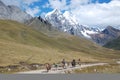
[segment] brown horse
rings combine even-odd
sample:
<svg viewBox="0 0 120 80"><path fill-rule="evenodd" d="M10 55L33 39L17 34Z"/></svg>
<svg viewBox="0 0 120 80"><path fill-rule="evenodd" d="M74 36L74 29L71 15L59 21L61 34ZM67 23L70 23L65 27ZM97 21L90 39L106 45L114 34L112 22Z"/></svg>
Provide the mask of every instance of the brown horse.
<svg viewBox="0 0 120 80"><path fill-rule="evenodd" d="M50 69L51 71L51 66L48 62L47 64L46 62L45 67L47 71L48 73Z"/></svg>

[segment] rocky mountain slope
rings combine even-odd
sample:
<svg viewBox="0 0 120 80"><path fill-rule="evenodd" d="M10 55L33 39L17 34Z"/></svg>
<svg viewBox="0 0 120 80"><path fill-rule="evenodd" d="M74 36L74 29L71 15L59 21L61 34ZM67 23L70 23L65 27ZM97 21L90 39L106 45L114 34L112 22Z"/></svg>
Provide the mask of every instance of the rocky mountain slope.
<svg viewBox="0 0 120 80"><path fill-rule="evenodd" d="M30 16L30 15L23 11L19 8L15 6L12 5L8 6L7 6L0 0L0 19L6 19L13 20L24 23L25 22L33 17Z"/></svg>
<svg viewBox="0 0 120 80"><path fill-rule="evenodd" d="M36 17L29 20L26 24L27 25L32 28L38 31L46 33L47 32L51 31L51 32L55 30L55 27L54 29L50 23L39 16L40 17Z"/></svg>
<svg viewBox="0 0 120 80"><path fill-rule="evenodd" d="M56 37L57 38L58 37L64 36L68 35L66 36L71 35L63 32L64 31L59 31L58 29L54 27L46 20L45 20L39 16L40 17L36 17L28 21L26 24L33 29L37 30L37 31L41 32L46 35L50 37Z"/></svg>
<svg viewBox="0 0 120 80"><path fill-rule="evenodd" d="M46 20L51 23L54 27L61 31L69 33L76 36L83 37L87 39L91 39L92 40L96 43L102 45L103 45L110 41L119 37L120 35L120 30L118 30L110 26L109 26L103 30L100 30L100 28L90 27L86 25L80 25L76 18L71 13L67 12L67 11L63 13L56 9L54 10L53 11L48 13L47 15L46 13Z"/></svg>
<svg viewBox="0 0 120 80"><path fill-rule="evenodd" d="M109 48L113 49L120 50L120 37L118 37L118 38L111 41L110 41L103 46Z"/></svg>
<svg viewBox="0 0 120 80"><path fill-rule="evenodd" d="M119 37L120 35L120 30L114 28L110 26L109 26L101 32L97 34L91 34L92 39L97 43L101 45L103 45L110 41Z"/></svg>

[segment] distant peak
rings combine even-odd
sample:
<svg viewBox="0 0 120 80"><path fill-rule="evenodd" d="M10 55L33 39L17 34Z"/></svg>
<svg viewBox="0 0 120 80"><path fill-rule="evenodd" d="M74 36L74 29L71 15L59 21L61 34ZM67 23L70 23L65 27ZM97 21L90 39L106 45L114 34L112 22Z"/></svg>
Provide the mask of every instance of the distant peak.
<svg viewBox="0 0 120 80"><path fill-rule="evenodd" d="M53 14L60 15L58 14L62 14L60 10L59 9L55 9L52 11L47 13L45 17L49 16Z"/></svg>
<svg viewBox="0 0 120 80"><path fill-rule="evenodd" d="M111 26L107 26L107 29L114 28Z"/></svg>
<svg viewBox="0 0 120 80"><path fill-rule="evenodd" d="M55 9L50 13L57 14L61 14L61 11L59 9Z"/></svg>
<svg viewBox="0 0 120 80"><path fill-rule="evenodd" d="M105 28L102 32L106 34L109 34L113 32L119 32L120 30L117 29L111 26L107 26L106 29Z"/></svg>
<svg viewBox="0 0 120 80"><path fill-rule="evenodd" d="M0 6L3 6L1 5L5 6L5 4L0 0Z"/></svg>
<svg viewBox="0 0 120 80"><path fill-rule="evenodd" d="M107 26L106 30L119 30L111 26Z"/></svg>
<svg viewBox="0 0 120 80"><path fill-rule="evenodd" d="M57 8L52 11L54 12L58 12L59 10Z"/></svg>

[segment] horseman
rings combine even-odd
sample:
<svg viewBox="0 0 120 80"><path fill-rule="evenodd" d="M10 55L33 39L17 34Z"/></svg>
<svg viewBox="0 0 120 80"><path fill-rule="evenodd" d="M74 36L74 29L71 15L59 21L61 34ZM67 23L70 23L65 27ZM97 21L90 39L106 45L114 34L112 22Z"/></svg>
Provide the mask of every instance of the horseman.
<svg viewBox="0 0 120 80"><path fill-rule="evenodd" d="M51 65L48 63L45 64L45 66L48 73L49 71L50 69L51 71Z"/></svg>
<svg viewBox="0 0 120 80"><path fill-rule="evenodd" d="M62 63L63 70L64 69L66 68L66 64L65 66L66 62L64 58L61 63Z"/></svg>

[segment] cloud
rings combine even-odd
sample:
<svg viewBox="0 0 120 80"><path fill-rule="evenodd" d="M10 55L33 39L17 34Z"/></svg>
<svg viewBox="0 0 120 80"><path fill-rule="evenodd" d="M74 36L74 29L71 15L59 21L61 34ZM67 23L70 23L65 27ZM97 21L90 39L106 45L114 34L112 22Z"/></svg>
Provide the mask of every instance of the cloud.
<svg viewBox="0 0 120 80"><path fill-rule="evenodd" d="M48 0L48 2L46 4L47 9L49 7L50 7L54 9L56 9L56 8L60 10L66 10L70 7L73 8L71 7L75 8L76 6L80 6L79 5L88 3L90 0ZM66 4L69 2L70 2L70 5ZM44 7L45 7L45 6L44 5Z"/></svg>
<svg viewBox="0 0 120 80"><path fill-rule="evenodd" d="M39 0L22 0L25 4L29 5L35 2L41 1Z"/></svg>
<svg viewBox="0 0 120 80"><path fill-rule="evenodd" d="M48 0L48 3L46 0L46 4L42 4L41 6L37 5L39 6L36 5L32 7L29 7L36 2L39 2L43 0L0 0L2 1L7 5L15 5L21 8L22 9L27 11L27 13L32 14L30 15L34 16L38 13L40 13L40 10L44 8L44 9L48 8L49 10L49 8L54 9L56 8L63 11L67 11L73 14L78 20L80 24L93 25L97 25L95 24L102 25L120 25L120 23L117 21L120 21L120 0L111 0L111 2L107 3L98 3L98 1L96 0L96 3L90 3L94 0ZM44 11L41 11L41 15L45 15Z"/></svg>
<svg viewBox="0 0 120 80"><path fill-rule="evenodd" d="M21 1L19 0L1 0L4 4L9 5L14 5L20 7L21 3Z"/></svg>
<svg viewBox="0 0 120 80"><path fill-rule="evenodd" d="M7 5L15 5L19 7L21 6L19 5L27 4L25 5L29 5L35 2L39 1L41 0L0 0L3 2Z"/></svg>
<svg viewBox="0 0 120 80"><path fill-rule="evenodd" d="M92 4L84 5L80 5L73 9L71 9L71 11L78 19L81 24L96 25L96 24L107 25L119 25L120 23L117 22L120 21L120 1L116 0L111 1L110 3L106 3L100 4L101 3Z"/></svg>
<svg viewBox="0 0 120 80"><path fill-rule="evenodd" d="M66 9L67 5L66 7L67 3L66 4L67 0L48 0L49 3L47 3L47 7L51 7L51 8L56 9L62 10ZM48 5L49 5L50 6L48 6Z"/></svg>
<svg viewBox="0 0 120 80"><path fill-rule="evenodd" d="M35 8L30 8L30 4L31 6L34 2L38 2L39 1L40 2L42 0L0 0L3 2L7 5L13 5L17 6L22 9L26 11L26 12L32 16L35 16L38 12L39 14L40 10L38 6L33 7Z"/></svg>
<svg viewBox="0 0 120 80"><path fill-rule="evenodd" d="M36 15L40 12L40 8L37 6L33 8L29 8L25 11L33 17L35 17L35 15Z"/></svg>
<svg viewBox="0 0 120 80"><path fill-rule="evenodd" d="M44 8L49 8L50 6L50 4L48 2L46 3L41 7Z"/></svg>
<svg viewBox="0 0 120 80"><path fill-rule="evenodd" d="M120 21L120 0L112 0L111 2L107 3L98 3L98 1L95 2L97 3L92 3L92 0L70 0L70 2L68 5L67 2L69 0L49 0L49 7L51 7L53 9L57 8L58 9L68 11L72 13L78 20L80 24L93 25L120 25L120 23L117 22Z"/></svg>

